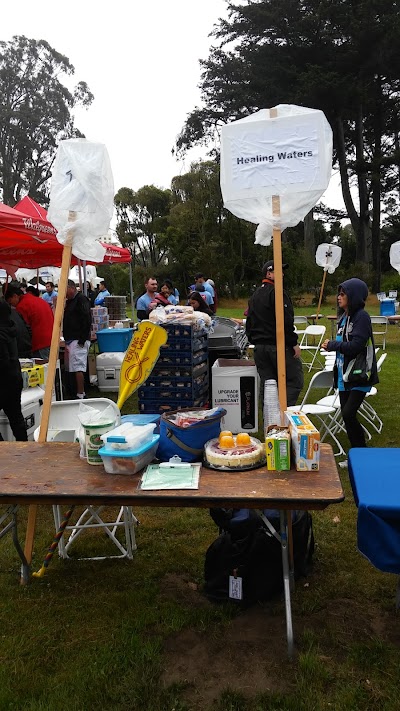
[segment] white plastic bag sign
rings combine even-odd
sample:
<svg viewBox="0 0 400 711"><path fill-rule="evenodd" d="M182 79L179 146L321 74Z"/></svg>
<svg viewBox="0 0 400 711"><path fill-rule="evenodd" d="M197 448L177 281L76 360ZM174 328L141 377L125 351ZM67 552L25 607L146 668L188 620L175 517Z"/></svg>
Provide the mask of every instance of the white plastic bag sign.
<svg viewBox="0 0 400 711"><path fill-rule="evenodd" d="M340 246L327 243L323 243L318 246L316 253L316 264L321 267L330 274L333 274L336 268L339 266L341 258L342 253L342 249Z"/></svg>
<svg viewBox="0 0 400 711"><path fill-rule="evenodd" d="M263 109L247 117L223 126L221 133L221 188L225 207L238 217L260 225L256 235L256 243L269 244L274 226L283 229L298 224L316 203L328 186L331 175L332 159L332 131L322 111L291 105L278 105L276 109L277 117L271 117L269 109ZM280 196L280 216L273 215L272 196Z"/></svg>

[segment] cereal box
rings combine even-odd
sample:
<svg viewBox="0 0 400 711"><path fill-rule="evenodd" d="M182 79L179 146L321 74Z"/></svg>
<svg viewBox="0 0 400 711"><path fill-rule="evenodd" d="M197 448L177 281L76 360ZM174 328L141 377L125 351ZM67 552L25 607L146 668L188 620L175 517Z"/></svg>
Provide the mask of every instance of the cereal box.
<svg viewBox="0 0 400 711"><path fill-rule="evenodd" d="M300 411L285 411L285 417L290 429L292 448L295 466L297 471L319 471L320 444L320 434L308 417Z"/></svg>

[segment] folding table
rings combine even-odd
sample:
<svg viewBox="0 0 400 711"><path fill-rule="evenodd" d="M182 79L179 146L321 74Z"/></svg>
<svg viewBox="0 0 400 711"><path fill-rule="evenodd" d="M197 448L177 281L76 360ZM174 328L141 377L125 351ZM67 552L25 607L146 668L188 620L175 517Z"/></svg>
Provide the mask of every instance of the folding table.
<svg viewBox="0 0 400 711"><path fill-rule="evenodd" d="M53 442L40 443L24 442L0 442L0 459L2 464L0 478L0 504L85 504L142 506L181 507L273 508L280 510L280 528L283 568L288 654L292 657L294 646L291 607L287 512L294 510L322 510L331 504L341 502L344 497L331 446L321 444L320 472L271 472L264 467L242 472L223 472L201 467L199 488L195 490L140 490L140 474L129 476L106 474L103 468L90 465L79 457L79 449L75 443ZM24 575L29 575L28 567L23 559Z"/></svg>
<svg viewBox="0 0 400 711"><path fill-rule="evenodd" d="M400 575L400 448L354 448L349 451L348 458L348 467L350 480L356 504L358 508L357 525L357 542L359 551L379 570ZM400 577L397 592L397 607L400 607Z"/></svg>

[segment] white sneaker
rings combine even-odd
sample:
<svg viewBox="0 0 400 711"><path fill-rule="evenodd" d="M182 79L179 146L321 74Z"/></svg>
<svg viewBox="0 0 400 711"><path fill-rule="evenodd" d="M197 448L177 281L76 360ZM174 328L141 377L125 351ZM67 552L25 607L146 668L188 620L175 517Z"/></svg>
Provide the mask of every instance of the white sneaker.
<svg viewBox="0 0 400 711"><path fill-rule="evenodd" d="M348 461L347 459L343 461L338 463L339 465L339 467L344 468L342 469L348 468Z"/></svg>

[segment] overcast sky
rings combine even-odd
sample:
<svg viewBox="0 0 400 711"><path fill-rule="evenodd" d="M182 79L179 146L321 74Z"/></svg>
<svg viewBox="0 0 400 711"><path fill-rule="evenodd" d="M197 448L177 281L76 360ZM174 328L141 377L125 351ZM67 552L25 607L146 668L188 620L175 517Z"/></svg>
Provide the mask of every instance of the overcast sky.
<svg viewBox="0 0 400 711"><path fill-rule="evenodd" d="M36 3L19 0L2 16L0 39L9 40L16 34L47 41L58 51L67 56L75 68L74 82L86 81L95 98L91 108L76 113L76 124L89 140L100 141L106 145L111 159L116 192L122 185L136 190L147 183L168 189L173 177L189 170L191 160L205 155L205 150L196 149L190 152L184 162L176 161L171 155L171 149L188 113L199 103L200 58L206 59L213 39L208 36L218 18L227 15L225 0L115 0L105 4L73 0L61 6L47 0ZM341 206L336 181L328 191L328 203L335 207Z"/></svg>

